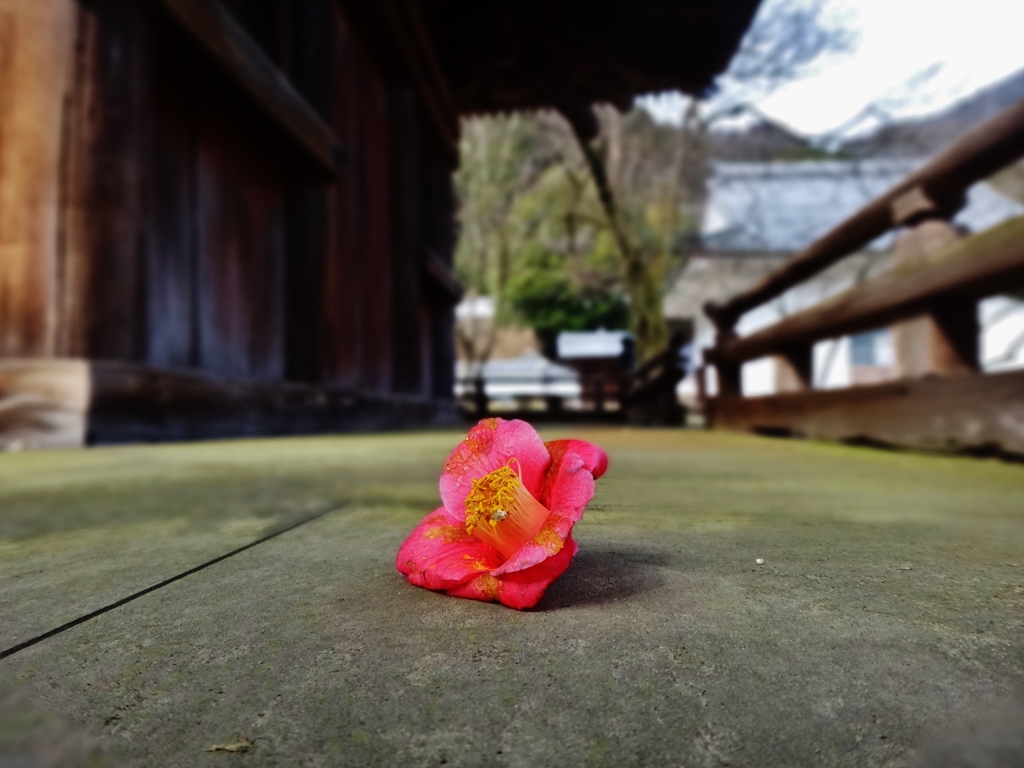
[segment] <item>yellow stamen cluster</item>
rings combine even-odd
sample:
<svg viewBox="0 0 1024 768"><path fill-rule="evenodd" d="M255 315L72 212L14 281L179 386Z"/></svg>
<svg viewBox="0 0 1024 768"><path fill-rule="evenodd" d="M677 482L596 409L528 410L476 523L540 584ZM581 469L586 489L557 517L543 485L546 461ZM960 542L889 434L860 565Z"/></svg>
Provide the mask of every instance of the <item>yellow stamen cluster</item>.
<svg viewBox="0 0 1024 768"><path fill-rule="evenodd" d="M521 483L511 466L503 466L480 478L473 480L473 489L465 500L466 516L466 531L471 534L478 525L487 524L495 528L499 522L507 517L507 511L514 503L516 490Z"/></svg>
<svg viewBox="0 0 1024 768"><path fill-rule="evenodd" d="M473 488L465 499L466 518L465 527L467 532L495 548L505 558L510 557L528 541L539 534L550 512L529 493L511 466L503 466L478 479L473 480Z"/></svg>

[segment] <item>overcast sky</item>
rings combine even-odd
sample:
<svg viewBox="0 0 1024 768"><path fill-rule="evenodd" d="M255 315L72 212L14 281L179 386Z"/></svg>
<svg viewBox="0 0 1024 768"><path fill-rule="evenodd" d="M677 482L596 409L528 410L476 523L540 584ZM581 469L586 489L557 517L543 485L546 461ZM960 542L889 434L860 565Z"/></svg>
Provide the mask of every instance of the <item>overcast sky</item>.
<svg viewBox="0 0 1024 768"><path fill-rule="evenodd" d="M1024 0L826 0L826 19L844 24L856 38L852 52L820 62L811 74L778 90L757 106L766 114L808 135L835 130L873 103L882 103L899 117L931 113L1024 67ZM668 120L680 111L681 98L657 98L651 111ZM914 79L932 69L931 77Z"/></svg>

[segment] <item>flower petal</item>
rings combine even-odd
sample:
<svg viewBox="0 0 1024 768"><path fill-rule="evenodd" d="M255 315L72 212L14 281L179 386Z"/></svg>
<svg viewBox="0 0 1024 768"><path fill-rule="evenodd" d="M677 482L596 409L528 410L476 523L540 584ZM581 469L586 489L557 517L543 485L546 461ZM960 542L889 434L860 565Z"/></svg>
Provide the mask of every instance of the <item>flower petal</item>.
<svg viewBox="0 0 1024 768"><path fill-rule="evenodd" d="M581 519L585 508L592 498L595 490L595 478L592 468L602 473L607 466L607 459L602 450L581 441L559 441L553 447L552 461L544 477L540 500L551 512L553 517L568 518L573 523ZM568 535L566 530L562 535Z"/></svg>
<svg viewBox="0 0 1024 768"><path fill-rule="evenodd" d="M551 456L553 464L557 463L560 457L565 453L572 452L579 456L583 461L585 468L593 474L594 479L598 479L606 472L608 465L608 456L601 448L585 441L568 439L547 442L545 445Z"/></svg>
<svg viewBox="0 0 1024 768"><path fill-rule="evenodd" d="M472 489L472 481L481 477L515 459L519 476L525 487L537 498L543 476L550 462L548 451L535 430L525 421L493 418L483 420L470 430L466 439L455 448L446 463L440 481L440 490L445 514L454 523L465 521L465 498Z"/></svg>
<svg viewBox="0 0 1024 768"><path fill-rule="evenodd" d="M527 569L504 575L497 576L490 573L478 575L469 582L447 590L448 594L456 596L492 602L497 601L510 608L523 609L534 607L543 596L546 590L568 567L578 550L578 546L574 540L569 538L557 554Z"/></svg>
<svg viewBox="0 0 1024 768"><path fill-rule="evenodd" d="M439 509L426 516L401 546L396 559L396 566L411 584L435 590L447 589L463 584L482 572L493 570L501 564L501 557L494 549L478 539L466 533L462 525L453 525L446 515Z"/></svg>
<svg viewBox="0 0 1024 768"><path fill-rule="evenodd" d="M589 465L602 470L608 465L602 450L581 441L558 441L552 454L552 462L545 475L542 487L542 503L550 510L550 514L540 532L522 547L495 571L496 574L509 574L532 567L555 555L561 550L563 543L571 534L574 524L582 518L586 504L594 497L595 481L585 459L578 453L577 448L594 461Z"/></svg>

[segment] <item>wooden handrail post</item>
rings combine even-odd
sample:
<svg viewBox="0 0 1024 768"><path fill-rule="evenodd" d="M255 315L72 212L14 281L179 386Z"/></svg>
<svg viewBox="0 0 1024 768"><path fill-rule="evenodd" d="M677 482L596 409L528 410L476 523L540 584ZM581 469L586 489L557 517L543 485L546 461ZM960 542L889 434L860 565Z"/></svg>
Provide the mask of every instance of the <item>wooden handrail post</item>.
<svg viewBox="0 0 1024 768"><path fill-rule="evenodd" d="M813 347L808 344L791 348L774 357L776 368L776 391L780 393L785 392L801 392L813 389Z"/></svg>
<svg viewBox="0 0 1024 768"><path fill-rule="evenodd" d="M473 397L475 416L480 419L484 418L488 415L489 407L489 400L486 391L486 384L481 367L474 379Z"/></svg>
<svg viewBox="0 0 1024 768"><path fill-rule="evenodd" d="M723 348L730 341L736 338L736 333L734 329L735 318L712 317L718 327L715 346L709 353L707 357L716 368L718 389L717 397L742 397L742 364L727 360L714 352Z"/></svg>
<svg viewBox="0 0 1024 768"><path fill-rule="evenodd" d="M973 373L979 370L979 328L976 302L969 299L955 302L949 301L929 307L929 311L920 317L894 324L892 330L896 372L900 378L916 378L929 375L952 375ZM930 255L960 239L963 235L949 222L939 219L927 219L899 236L892 256L896 268L927 260Z"/></svg>
<svg viewBox="0 0 1024 768"><path fill-rule="evenodd" d="M934 330L929 351L929 360L931 371L939 375L972 374L980 371L980 343L981 329L978 317L978 307L974 301L951 306L933 308L929 315Z"/></svg>
<svg viewBox="0 0 1024 768"><path fill-rule="evenodd" d="M715 363L718 382L718 397L738 397L742 396L742 378L741 374L742 366L731 361L719 361Z"/></svg>
<svg viewBox="0 0 1024 768"><path fill-rule="evenodd" d="M697 401L702 411L706 409L708 401L707 376L709 364L703 364L695 369L694 373L697 392Z"/></svg>

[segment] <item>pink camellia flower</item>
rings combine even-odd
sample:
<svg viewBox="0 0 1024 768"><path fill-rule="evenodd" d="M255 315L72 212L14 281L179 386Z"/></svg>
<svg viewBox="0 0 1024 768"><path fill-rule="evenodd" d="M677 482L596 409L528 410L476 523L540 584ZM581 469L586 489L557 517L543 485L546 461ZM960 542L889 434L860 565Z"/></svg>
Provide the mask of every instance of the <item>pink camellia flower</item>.
<svg viewBox="0 0 1024 768"><path fill-rule="evenodd" d="M399 549L395 565L411 584L461 597L498 602L516 609L532 608L542 597L547 587L567 569L578 548L570 533L594 494L594 481L606 471L608 460L602 449L580 440L562 440L544 443L534 429L524 421L494 418L481 421L452 453L446 463L439 483L443 506L425 517Z"/></svg>

